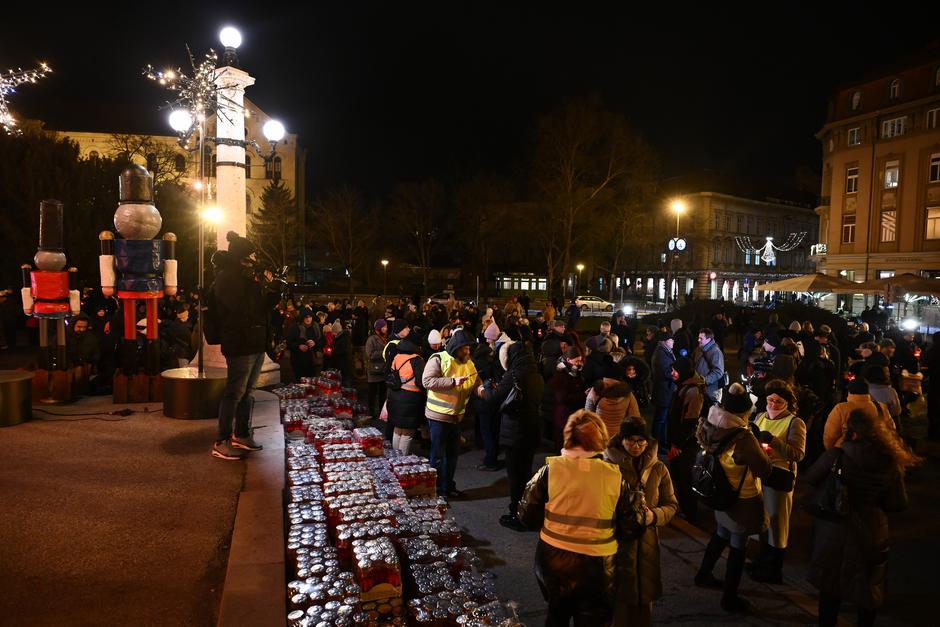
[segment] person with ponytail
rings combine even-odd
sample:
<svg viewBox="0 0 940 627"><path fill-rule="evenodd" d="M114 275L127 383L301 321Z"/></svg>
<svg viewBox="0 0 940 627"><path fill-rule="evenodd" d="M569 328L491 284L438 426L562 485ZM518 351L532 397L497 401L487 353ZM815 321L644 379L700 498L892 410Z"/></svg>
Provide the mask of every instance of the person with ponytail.
<svg viewBox="0 0 940 627"><path fill-rule="evenodd" d="M910 450L884 420L872 416L863 408L852 410L846 421L842 439L838 445L826 451L806 473L805 478L812 485L822 484L836 464L842 464L842 478L848 497L848 515L840 519L816 518L812 557L808 579L819 591L819 626L830 627L837 624L842 601L854 603L857 608L857 624L864 627L874 624L878 608L884 603L884 587L890 540L886 513L901 511L908 505L904 481L905 471L923 461Z"/></svg>

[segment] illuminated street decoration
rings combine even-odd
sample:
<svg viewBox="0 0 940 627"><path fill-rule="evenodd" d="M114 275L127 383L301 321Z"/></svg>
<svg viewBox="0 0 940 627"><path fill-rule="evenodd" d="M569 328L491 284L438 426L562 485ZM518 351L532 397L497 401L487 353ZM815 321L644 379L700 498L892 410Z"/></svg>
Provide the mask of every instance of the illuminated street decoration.
<svg viewBox="0 0 940 627"><path fill-rule="evenodd" d="M786 252L790 251L796 248L801 244L807 233L806 231L797 233L790 233L782 245L774 245L772 236L767 236L765 243L758 247L756 247L749 236L735 236L735 242L739 249L745 254L758 256L768 265L775 265L776 261L776 256L775 251Z"/></svg>
<svg viewBox="0 0 940 627"><path fill-rule="evenodd" d="M20 132L16 125L16 121L8 109L7 95L14 93L19 85L26 83L35 83L53 70L45 63L41 63L39 68L25 71L19 68L15 71L11 70L6 73L0 73L0 125L7 133L16 134Z"/></svg>

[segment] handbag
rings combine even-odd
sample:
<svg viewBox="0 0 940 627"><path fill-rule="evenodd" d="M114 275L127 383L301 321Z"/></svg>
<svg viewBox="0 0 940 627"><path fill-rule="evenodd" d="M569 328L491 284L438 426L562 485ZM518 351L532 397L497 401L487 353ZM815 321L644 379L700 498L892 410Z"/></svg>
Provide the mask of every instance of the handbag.
<svg viewBox="0 0 940 627"><path fill-rule="evenodd" d="M817 486L815 490L804 503L804 508L813 516L821 519L838 521L843 519L849 514L849 498L843 475L843 452L840 448L825 479Z"/></svg>
<svg viewBox="0 0 940 627"><path fill-rule="evenodd" d="M510 390L505 398L500 405L499 409L500 413L507 414L514 414L522 404L524 395L522 390L517 381L514 379Z"/></svg>
<svg viewBox="0 0 940 627"><path fill-rule="evenodd" d="M627 541L639 538L642 534L646 527L646 512L648 508L645 497L645 486L652 468L652 465L644 470L638 482L632 485L623 480L622 489L628 500L628 524L618 537L619 541Z"/></svg>

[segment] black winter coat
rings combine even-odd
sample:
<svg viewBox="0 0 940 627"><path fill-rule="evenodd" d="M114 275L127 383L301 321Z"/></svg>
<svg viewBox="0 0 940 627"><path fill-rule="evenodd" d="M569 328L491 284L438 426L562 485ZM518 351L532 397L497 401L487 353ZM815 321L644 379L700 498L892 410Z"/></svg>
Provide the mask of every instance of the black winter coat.
<svg viewBox="0 0 940 627"><path fill-rule="evenodd" d="M388 389L387 394L387 408L390 420L395 427L406 429L414 429L424 423L426 392L422 386L422 379L425 362L421 356L417 346L409 338L405 338L398 345L398 353L418 355L411 361L415 376L415 382L422 391L416 392Z"/></svg>
<svg viewBox="0 0 940 627"><path fill-rule="evenodd" d="M592 386L595 382L610 374L614 366L613 357L608 353L604 353L597 351L590 353L584 361L584 366L582 372L582 376L588 387Z"/></svg>
<svg viewBox="0 0 940 627"><path fill-rule="evenodd" d="M843 451L843 480L848 489L850 515L843 521L815 520L815 538L808 580L820 590L821 595L840 598L866 609L876 609L884 603L884 581L889 549L889 532L886 512L895 512L906 508L907 498L903 478L896 465L877 443L866 441L847 441L825 452L803 476L810 484L817 485L825 479L837 455Z"/></svg>
<svg viewBox="0 0 940 627"><path fill-rule="evenodd" d="M676 385L672 378L672 367L675 361L675 355L664 344L658 343L653 354L651 371L652 393L653 402L656 407L668 407L671 402Z"/></svg>
<svg viewBox="0 0 940 627"><path fill-rule="evenodd" d="M262 285L255 280L251 271L241 266L240 260L232 258L227 251L217 251L213 256L212 261L217 270L212 288L221 323L221 352L227 357L250 355L264 353L271 338L270 318L269 313L279 300L279 294L267 292Z"/></svg>
<svg viewBox="0 0 940 627"><path fill-rule="evenodd" d="M523 343L513 343L501 348L506 351L506 371L496 385L485 385L483 397L493 412L500 411L501 416L499 442L501 446L517 448L535 448L539 444L540 434L540 407L544 392L544 382L530 350ZM509 411L498 409L514 387L515 382L521 389L522 401Z"/></svg>

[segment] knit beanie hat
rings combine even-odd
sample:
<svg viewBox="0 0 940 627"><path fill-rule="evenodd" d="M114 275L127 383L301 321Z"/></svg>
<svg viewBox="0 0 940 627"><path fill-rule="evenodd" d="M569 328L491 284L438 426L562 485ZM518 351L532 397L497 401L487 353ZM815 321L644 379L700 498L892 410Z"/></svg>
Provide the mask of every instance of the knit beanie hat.
<svg viewBox="0 0 940 627"><path fill-rule="evenodd" d="M229 231L226 236L226 240L229 242L228 251L232 256L239 260L243 259L256 252L256 248L254 244L234 231Z"/></svg>
<svg viewBox="0 0 940 627"><path fill-rule="evenodd" d="M374 329L377 334L381 329L387 327L387 321L383 319L379 319L374 322Z"/></svg>
<svg viewBox="0 0 940 627"><path fill-rule="evenodd" d="M432 329L428 336L428 345L437 345L442 343L442 338L440 333L437 329Z"/></svg>
<svg viewBox="0 0 940 627"><path fill-rule="evenodd" d="M308 317L312 317L314 315L313 314L312 310L308 307L304 307L301 311L300 318L301 322L304 318Z"/></svg>
<svg viewBox="0 0 940 627"><path fill-rule="evenodd" d="M484 338L489 342L494 342L501 336L501 331L495 322L490 323L484 332Z"/></svg>
<svg viewBox="0 0 940 627"><path fill-rule="evenodd" d="M869 386L867 381L858 375L854 380L850 382L847 388L848 393L853 394L869 394Z"/></svg>
<svg viewBox="0 0 940 627"><path fill-rule="evenodd" d="M736 382L728 386L723 392L721 404L722 408L731 413L741 416L745 416L751 411L753 404L750 396L744 386Z"/></svg>
<svg viewBox="0 0 940 627"><path fill-rule="evenodd" d="M406 319L400 318L396 318L392 324L392 329L394 334L397 335L401 333L405 329L410 327Z"/></svg>
<svg viewBox="0 0 940 627"><path fill-rule="evenodd" d="M681 382L690 378L695 374L694 366L691 359L687 357L681 357L674 362L673 367L678 374L678 381Z"/></svg>
<svg viewBox="0 0 940 627"><path fill-rule="evenodd" d="M340 334L343 330L343 326L340 320L335 320L332 325L331 331L336 335Z"/></svg>
<svg viewBox="0 0 940 627"><path fill-rule="evenodd" d="M683 327L683 321L677 318L670 321L670 327L673 334Z"/></svg>
<svg viewBox="0 0 940 627"><path fill-rule="evenodd" d="M634 437L647 437L647 432L645 420L641 417L629 417L620 424L618 435L620 439L626 439Z"/></svg>

